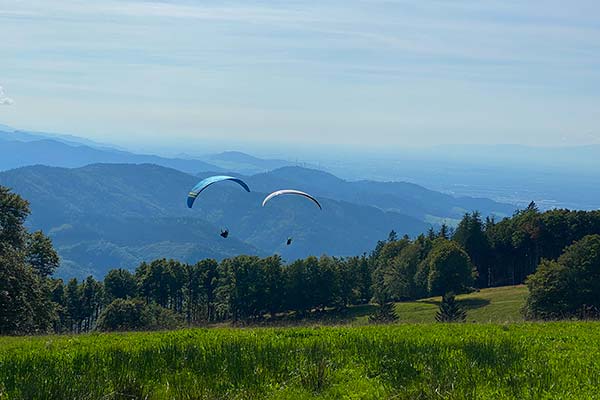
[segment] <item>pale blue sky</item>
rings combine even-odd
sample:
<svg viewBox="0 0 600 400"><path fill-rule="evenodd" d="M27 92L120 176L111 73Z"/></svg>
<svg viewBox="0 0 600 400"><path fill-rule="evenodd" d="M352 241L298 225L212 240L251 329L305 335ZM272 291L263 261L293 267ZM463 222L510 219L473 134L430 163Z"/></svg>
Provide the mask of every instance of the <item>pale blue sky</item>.
<svg viewBox="0 0 600 400"><path fill-rule="evenodd" d="M546 145L600 143L600 0L499 1L471 0L415 1L178 1L150 2L142 1L0 0L0 104L0 123L27 129L63 132L124 145L138 144L199 149L206 143L243 143L281 145L344 144L386 148L456 143L512 143Z"/></svg>

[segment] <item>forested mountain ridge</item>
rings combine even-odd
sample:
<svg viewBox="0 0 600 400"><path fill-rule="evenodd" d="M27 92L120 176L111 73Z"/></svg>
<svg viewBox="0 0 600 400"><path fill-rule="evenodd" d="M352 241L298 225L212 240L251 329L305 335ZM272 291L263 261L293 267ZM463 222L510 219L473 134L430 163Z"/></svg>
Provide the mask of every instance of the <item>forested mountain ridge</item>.
<svg viewBox="0 0 600 400"><path fill-rule="evenodd" d="M218 236L218 227L200 218L160 217L128 218L92 215L53 228L48 231L62 259L57 276L70 277L101 276L112 268L122 268L131 269L147 260L165 258L174 258L193 262L204 258L221 259L242 254L267 255L267 253L233 236L225 240Z"/></svg>
<svg viewBox="0 0 600 400"><path fill-rule="evenodd" d="M259 205L267 192L253 188L253 193L247 193L232 185L226 183L203 193L202 198L191 210L186 207L185 199L189 190L200 178L176 170L148 164L97 164L74 169L40 166L26 167L0 173L0 184L12 188L30 201L32 210L28 225L34 229L43 229L51 236L68 269L60 271L91 273L99 277L107 268L118 267L134 268L142 258L172 257L191 262L201 258L212 257L219 259L236 254L261 254L277 252L289 261L310 254L353 255L369 250L392 229L412 236L425 231L429 225L416 218L368 206L321 198L324 208L322 212L302 199L286 197L263 208ZM220 227L228 227L231 231L231 237L225 241L217 235ZM294 238L294 246L285 246L285 239L290 236ZM273 183L272 190L279 188Z"/></svg>

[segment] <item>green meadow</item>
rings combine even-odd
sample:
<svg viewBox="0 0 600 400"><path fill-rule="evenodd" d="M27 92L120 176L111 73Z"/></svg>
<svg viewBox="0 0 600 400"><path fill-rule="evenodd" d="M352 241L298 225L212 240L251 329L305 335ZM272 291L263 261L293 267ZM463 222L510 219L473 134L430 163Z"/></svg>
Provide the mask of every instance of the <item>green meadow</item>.
<svg viewBox="0 0 600 400"><path fill-rule="evenodd" d="M467 322L495 322L499 323L524 321L521 312L527 293L527 288L523 285L483 289L480 291L457 296L457 301L462 308L467 311ZM396 311L400 321L413 323L428 322L434 322L436 313L439 307L441 301L441 297L435 297L409 302L404 302L396 304Z"/></svg>
<svg viewBox="0 0 600 400"><path fill-rule="evenodd" d="M467 322L494 323L525 322L521 312L528 292L524 285L517 285L483 289L472 293L456 296L459 306L467 312ZM306 317L301 320L289 319L284 318L273 321L273 325L304 325L308 324L329 325L368 325L368 316L374 312L377 306L370 304L349 307L342 312L331 310ZM441 296L396 303L395 310L398 317L398 322L405 323L433 323L441 301Z"/></svg>
<svg viewBox="0 0 600 400"><path fill-rule="evenodd" d="M600 386L600 322L559 322L550 323L474 324L403 324L383 326L289 328L231 328L189 329L171 332L96 334L73 336L8 337L0 338L0 399L310 399L314 398L337 399L597 399Z"/></svg>

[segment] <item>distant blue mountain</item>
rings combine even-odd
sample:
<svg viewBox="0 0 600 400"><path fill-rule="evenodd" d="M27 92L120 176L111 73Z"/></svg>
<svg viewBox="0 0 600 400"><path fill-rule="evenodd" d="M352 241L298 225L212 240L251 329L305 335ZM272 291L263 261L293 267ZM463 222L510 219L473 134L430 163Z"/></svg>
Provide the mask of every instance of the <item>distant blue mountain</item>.
<svg viewBox="0 0 600 400"><path fill-rule="evenodd" d="M24 133L0 131L0 171L31 165L43 165L73 168L95 163L132 163L136 164L151 163L177 169L189 173L196 173L202 171L223 171L220 167L199 160L189 159L166 158L154 155L144 155L108 148L95 147L40 137Z"/></svg>
<svg viewBox="0 0 600 400"><path fill-rule="evenodd" d="M416 184L400 182L347 181L323 171L298 167L285 167L267 173L254 175L247 180L257 190L266 190L274 185L279 187L294 188L310 192L316 195L363 205L375 206L385 211L391 211L414 217L429 222L442 221L446 219L459 219L467 212L478 210L484 215L507 216L512 214L515 207L509 204L499 203L488 199L469 197L456 197L430 190Z"/></svg>
<svg viewBox="0 0 600 400"><path fill-rule="evenodd" d="M84 138L72 135L53 133L20 130L4 125L0 124L0 139L24 141L27 142L50 139L71 145L82 145L104 149L114 149L121 150L117 146L101 143Z"/></svg>
<svg viewBox="0 0 600 400"><path fill-rule="evenodd" d="M323 211L301 198L287 197L271 202L268 207L260 207L261 202L268 191L278 188L275 183L266 191L256 188L249 194L235 185L226 183L206 190L190 211L185 204L186 194L199 178L176 170L148 164L97 164L75 169L41 166L24 167L0 173L0 185L9 186L31 202L32 213L28 223L32 229L42 229L50 234L63 259L60 275L84 275L90 272L99 277L109 268L117 267L134 268L141 260L159 257L171 257L190 262L206 257L222 258L237 254L280 254L287 260L313 255L327 254L340 256L360 254L369 250L392 230L413 236L426 230L430 225L413 217L368 206L320 197ZM228 227L232 233L226 241L218 235L221 227ZM292 246L285 246L288 236L295 238Z"/></svg>
<svg viewBox="0 0 600 400"><path fill-rule="evenodd" d="M285 160L265 160L240 152L226 152L200 160L189 158L173 158L136 154L92 143L83 144L79 138L4 130L0 129L0 171L0 185L9 186L31 202L32 213L27 224L33 229L42 229L52 236L62 258L59 274L66 277L92 274L100 278L110 267L134 268L140 261L169 256L189 263L207 257L219 259L239 254L280 254L287 260L325 253L338 256L357 255L370 250L392 230L413 236L443 222L456 222L466 212L477 210L484 215L511 215L514 206L474 197L455 197L406 182L347 181L320 170L295 166ZM201 178L226 171L244 177L253 191L249 193L227 183L206 190L191 210L186 207L185 198L190 188ZM301 197L285 196L261 208L261 201L268 192L283 188L305 190L317 196L323 205L323 212ZM221 238L218 231L227 226L232 233L227 240ZM287 237L293 237L293 246L285 246Z"/></svg>

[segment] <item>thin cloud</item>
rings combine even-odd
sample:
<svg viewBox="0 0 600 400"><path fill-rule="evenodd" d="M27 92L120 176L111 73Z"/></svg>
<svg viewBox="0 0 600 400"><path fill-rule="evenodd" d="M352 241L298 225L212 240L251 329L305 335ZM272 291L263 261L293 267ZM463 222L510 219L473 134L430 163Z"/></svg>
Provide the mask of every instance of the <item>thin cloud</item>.
<svg viewBox="0 0 600 400"><path fill-rule="evenodd" d="M15 102L12 99L6 96L4 90L2 86L0 86L0 105L11 105Z"/></svg>

